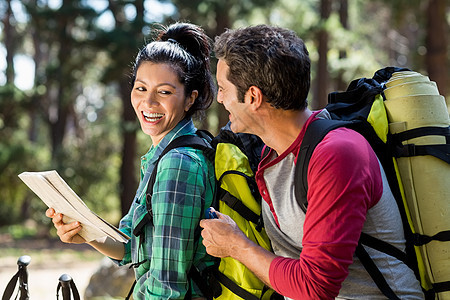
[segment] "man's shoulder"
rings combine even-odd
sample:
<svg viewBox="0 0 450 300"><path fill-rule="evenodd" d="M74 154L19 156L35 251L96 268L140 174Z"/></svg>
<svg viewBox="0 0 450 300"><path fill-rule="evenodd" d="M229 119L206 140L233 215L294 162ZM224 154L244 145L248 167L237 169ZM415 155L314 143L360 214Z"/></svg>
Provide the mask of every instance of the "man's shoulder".
<svg viewBox="0 0 450 300"><path fill-rule="evenodd" d="M343 155L348 156L349 159L354 158L355 159L361 155L366 156L376 156L367 140L363 136L357 132L351 129L343 127L333 129L333 130L326 134L322 141L316 146L315 152L322 154L329 153L332 155Z"/></svg>

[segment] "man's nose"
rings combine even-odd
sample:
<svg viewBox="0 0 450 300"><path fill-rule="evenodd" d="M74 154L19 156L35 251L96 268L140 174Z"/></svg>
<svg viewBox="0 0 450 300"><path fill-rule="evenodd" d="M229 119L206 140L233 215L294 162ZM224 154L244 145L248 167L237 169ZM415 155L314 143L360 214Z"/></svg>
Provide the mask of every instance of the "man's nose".
<svg viewBox="0 0 450 300"><path fill-rule="evenodd" d="M217 96L217 102L221 104L223 104L223 100L221 95L219 93Z"/></svg>

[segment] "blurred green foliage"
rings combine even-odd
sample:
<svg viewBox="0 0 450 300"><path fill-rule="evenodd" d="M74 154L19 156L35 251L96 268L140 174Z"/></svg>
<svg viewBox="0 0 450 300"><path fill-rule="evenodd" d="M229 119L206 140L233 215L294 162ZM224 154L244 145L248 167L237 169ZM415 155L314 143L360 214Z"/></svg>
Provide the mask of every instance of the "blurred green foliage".
<svg viewBox="0 0 450 300"><path fill-rule="evenodd" d="M50 1L10 0L0 2L0 54L25 55L34 61L34 82L31 88L23 91L8 77L6 65L0 72L0 226L8 224L11 235L22 236L42 233L32 228L10 226L30 219L47 231L52 226L44 214L46 207L16 176L24 171L41 171L55 169L95 213L116 224L120 217L121 176L130 176L137 179L139 174L122 174L123 132L137 132L137 143L134 155L135 171L139 163L139 157L149 149L151 139L140 132L138 123L123 119L122 110L127 101L124 96L132 62L139 48L151 39L151 31L156 23L168 23L179 20L200 24L212 38L228 27L240 27L263 22L290 28L306 42L312 61L312 78L314 83L318 58L316 33L325 27L329 34L328 69L330 79L328 91L337 90L340 81L347 83L355 78L372 76L374 71L386 65L405 66L424 73L425 39L423 8L419 1L348 1L348 26L343 26L337 11L345 1L335 0L330 18L321 21L318 0L293 1L289 0L264 0L228 1L206 0L185 1L181 0L147 1L64 1L62 6L50 6ZM206 127L216 134L221 119L215 103L207 115ZM15 64L16 74L20 74L19 65ZM13 8L8 14L8 3ZM216 63L212 58L212 71Z"/></svg>

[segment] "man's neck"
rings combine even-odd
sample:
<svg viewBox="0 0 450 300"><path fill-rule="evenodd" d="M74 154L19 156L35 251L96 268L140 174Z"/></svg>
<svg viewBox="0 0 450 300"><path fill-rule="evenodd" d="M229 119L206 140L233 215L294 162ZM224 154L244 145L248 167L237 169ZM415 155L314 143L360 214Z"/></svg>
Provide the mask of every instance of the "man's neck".
<svg viewBox="0 0 450 300"><path fill-rule="evenodd" d="M284 110L271 108L261 119L262 124L264 124L264 130L260 132L256 133L264 142L268 146L276 151L278 156L288 149L298 136L305 123L312 113L309 109L301 110L302 111Z"/></svg>

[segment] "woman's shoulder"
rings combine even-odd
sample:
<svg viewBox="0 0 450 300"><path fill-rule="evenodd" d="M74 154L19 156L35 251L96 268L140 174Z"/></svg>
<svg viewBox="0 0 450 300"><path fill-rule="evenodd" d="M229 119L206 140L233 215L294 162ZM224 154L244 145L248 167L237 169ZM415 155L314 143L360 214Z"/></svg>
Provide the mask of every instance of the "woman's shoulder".
<svg viewBox="0 0 450 300"><path fill-rule="evenodd" d="M180 147L172 149L165 155L160 159L159 165L162 166L169 167L188 168L188 169L197 167L202 168L208 164L208 160L202 150L187 146L188 147Z"/></svg>
<svg viewBox="0 0 450 300"><path fill-rule="evenodd" d="M164 160L171 159L177 160L190 159L196 161L204 161L206 158L202 150L193 148L194 147L185 146L187 147L180 147L172 149L168 152L167 153L162 159L166 159Z"/></svg>

